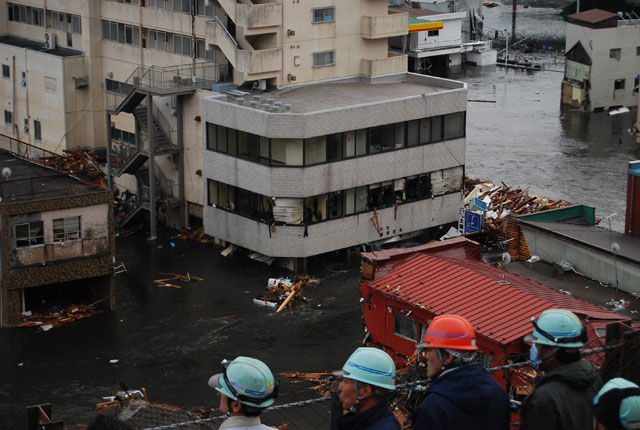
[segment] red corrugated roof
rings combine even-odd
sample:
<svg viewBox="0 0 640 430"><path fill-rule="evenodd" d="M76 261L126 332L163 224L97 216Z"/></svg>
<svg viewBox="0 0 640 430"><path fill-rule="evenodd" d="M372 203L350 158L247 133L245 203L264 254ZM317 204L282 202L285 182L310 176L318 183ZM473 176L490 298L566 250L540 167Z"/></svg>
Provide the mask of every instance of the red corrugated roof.
<svg viewBox="0 0 640 430"><path fill-rule="evenodd" d="M451 313L463 316L469 320L478 334L504 345L521 338L531 331L531 316L537 316L544 310L554 308L565 308L594 319L624 320L628 319L584 300L563 293L520 276L479 261L416 254L385 276L370 284L371 288L438 315Z"/></svg>
<svg viewBox="0 0 640 430"><path fill-rule="evenodd" d="M594 24L617 16L615 13L610 12L598 9L591 9L586 11L574 14L569 16L569 18L578 21Z"/></svg>

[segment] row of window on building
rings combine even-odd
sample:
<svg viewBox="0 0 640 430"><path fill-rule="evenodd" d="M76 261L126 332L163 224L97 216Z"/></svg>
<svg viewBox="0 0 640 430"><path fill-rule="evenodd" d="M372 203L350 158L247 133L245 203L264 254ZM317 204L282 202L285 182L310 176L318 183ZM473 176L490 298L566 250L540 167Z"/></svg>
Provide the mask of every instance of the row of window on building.
<svg viewBox="0 0 640 430"><path fill-rule="evenodd" d="M46 15L44 9L11 3L7 3L8 7L8 21L24 23L37 26L45 26L48 28L64 31L69 33L82 34L81 16L50 10L46 10ZM42 18L46 18L46 21Z"/></svg>
<svg viewBox="0 0 640 430"><path fill-rule="evenodd" d="M14 241L16 249L38 246L44 245L44 221L31 221L33 222L14 224ZM54 243L64 242L81 239L81 229L80 216L71 217L52 219L52 235Z"/></svg>
<svg viewBox="0 0 640 430"><path fill-rule="evenodd" d="M37 141L42 141L41 121L33 119L33 129L34 139ZM13 112L4 110L4 124L9 126L13 124ZM29 132L29 122L28 118L24 118L22 132Z"/></svg>
<svg viewBox="0 0 640 430"><path fill-rule="evenodd" d="M456 113L373 127L304 139L288 139L268 138L210 123L206 126L206 148L210 150L270 166L308 166L401 149L452 139L465 137L465 111Z"/></svg>
<svg viewBox="0 0 640 430"><path fill-rule="evenodd" d="M619 61L621 60L622 54L622 49L620 48L613 48L609 50L609 58L615 59ZM640 46L636 46L636 56L640 56Z"/></svg>
<svg viewBox="0 0 640 430"><path fill-rule="evenodd" d="M217 181L208 178L208 204L215 207L252 219L268 223L274 222L290 225L311 224L402 204L462 191L464 167L456 167L367 185L305 198L272 198Z"/></svg>
<svg viewBox="0 0 640 430"><path fill-rule="evenodd" d="M140 5L143 7L147 7L166 10L171 10L182 13L191 14L192 12L192 7L191 0L105 0L108 1L132 5ZM195 15L210 17L215 17L215 5L207 5L205 0L196 0L194 4L194 11ZM209 0L209 4L213 1Z"/></svg>
<svg viewBox="0 0 640 430"><path fill-rule="evenodd" d="M166 52L171 52L175 54L192 57L192 37L145 28L142 28L142 47L144 48ZM102 39L134 46L140 46L141 44L139 27L112 21L102 20ZM196 38L195 51L195 57L211 61L215 61L215 50L206 50L205 40L200 38Z"/></svg>

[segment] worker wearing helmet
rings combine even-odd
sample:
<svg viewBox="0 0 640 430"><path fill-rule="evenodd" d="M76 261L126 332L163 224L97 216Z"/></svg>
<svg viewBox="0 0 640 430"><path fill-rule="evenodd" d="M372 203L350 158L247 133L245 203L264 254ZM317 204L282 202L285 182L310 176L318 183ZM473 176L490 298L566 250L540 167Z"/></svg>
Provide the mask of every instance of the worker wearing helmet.
<svg viewBox="0 0 640 430"><path fill-rule="evenodd" d="M456 430L461 429L508 430L510 421L510 409L506 393L481 364L474 361L477 349L475 333L469 321L459 315L440 315L433 319L427 329L423 342L417 345L420 355L426 359L427 375L431 382L427 389L425 397L413 413L413 430Z"/></svg>
<svg viewBox="0 0 640 430"><path fill-rule="evenodd" d="M341 370L334 372L335 376L342 376L343 378L338 387L340 399L343 409L350 411L336 420L337 430L400 430L400 425L387 406L386 396L395 390L394 384L396 369L392 358L385 352L377 348L360 347L348 359Z"/></svg>
<svg viewBox="0 0 640 430"><path fill-rule="evenodd" d="M536 429L555 430L591 429L593 425L593 417L591 402L601 385L600 376L591 362L581 359L581 349L587 341L587 333L578 317L568 310L552 309L543 312L539 318L532 318L533 332L525 337L525 342L532 342L531 357L538 367L547 373L534 379L535 390L522 403L520 430Z"/></svg>
<svg viewBox="0 0 640 430"><path fill-rule="evenodd" d="M640 428L640 386L623 378L614 378L607 382L593 399L593 408L596 419L605 426L607 430L617 430L636 429Z"/></svg>
<svg viewBox="0 0 640 430"><path fill-rule="evenodd" d="M272 405L278 394L278 384L268 366L260 360L240 356L230 362L223 361L223 372L212 376L208 382L209 386L215 389L220 395L220 402L219 409L229 417L224 422L218 430L223 430L231 428L251 428L251 430L272 430L272 428L261 424L259 416L263 409Z"/></svg>

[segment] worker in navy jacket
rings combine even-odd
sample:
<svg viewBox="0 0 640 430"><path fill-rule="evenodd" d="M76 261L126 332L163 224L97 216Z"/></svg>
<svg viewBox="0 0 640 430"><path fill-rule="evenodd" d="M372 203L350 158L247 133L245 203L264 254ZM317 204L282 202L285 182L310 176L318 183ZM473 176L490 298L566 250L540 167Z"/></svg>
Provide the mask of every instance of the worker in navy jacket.
<svg viewBox="0 0 640 430"><path fill-rule="evenodd" d="M364 347L356 350L349 358L341 370L333 373L343 378L338 387L342 409L350 411L335 420L337 430L400 430L400 424L387 406L386 396L395 390L394 380L396 371L394 362L386 352L376 348Z"/></svg>
<svg viewBox="0 0 640 430"><path fill-rule="evenodd" d="M424 353L427 365L427 375L431 381L424 398L413 414L413 430L419 430L508 430L510 422L510 412L509 403L506 393L481 364L473 362L476 350L474 329L465 318L455 315L442 315L433 319L422 343L417 346L421 349L427 348Z"/></svg>

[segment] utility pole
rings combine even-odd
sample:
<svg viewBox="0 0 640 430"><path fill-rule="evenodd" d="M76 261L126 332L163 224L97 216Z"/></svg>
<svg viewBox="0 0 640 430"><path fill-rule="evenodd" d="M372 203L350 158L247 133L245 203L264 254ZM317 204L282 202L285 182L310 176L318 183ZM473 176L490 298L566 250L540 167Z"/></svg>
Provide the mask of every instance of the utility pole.
<svg viewBox="0 0 640 430"><path fill-rule="evenodd" d="M513 0L512 9L512 37L515 41L516 37L516 17L517 5L516 0Z"/></svg>

